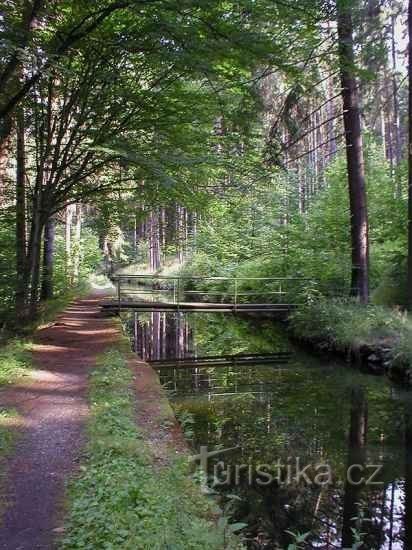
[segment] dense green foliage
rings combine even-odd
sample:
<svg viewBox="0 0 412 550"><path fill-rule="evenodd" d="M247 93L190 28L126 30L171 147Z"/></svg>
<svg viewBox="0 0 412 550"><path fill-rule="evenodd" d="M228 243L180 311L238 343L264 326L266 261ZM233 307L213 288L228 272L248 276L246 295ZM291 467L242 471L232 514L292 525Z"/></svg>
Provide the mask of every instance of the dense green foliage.
<svg viewBox="0 0 412 550"><path fill-rule="evenodd" d="M301 306L291 319L291 328L300 338L328 341L335 349L346 350L361 344L388 345L401 364L412 360L410 321L396 310L407 305L407 265L412 289L412 249L407 242L406 153L407 149L407 91L402 63L404 7L398 0L351 2L347 0L102 0L98 3L75 0L57 2L10 0L5 3L0 18L0 324L1 334L33 327L79 290L95 270L112 276L120 265L126 271L175 272L187 277L186 289L212 300L276 303ZM188 479L186 465L178 462L158 471L135 425L132 377L120 352L105 354L91 380L92 413L86 462L72 486L66 548L223 548L226 528L216 530L211 510ZM199 346L212 353L214 346L232 353L246 348L270 350L271 326L262 326L249 343L247 323L211 322ZM321 397L302 379L301 385L286 378L274 391L275 405L286 405L285 419L290 421L301 403L309 412ZM0 352L0 383L14 380L22 364L17 344ZM246 391L229 413L253 419L255 393ZM264 425L251 428L248 443L263 449L268 433ZM306 414L308 436L300 441L307 452L307 441L318 429L320 442L327 430ZM226 420L224 402L213 411L217 445ZM335 402L331 389L325 406L332 415ZM336 441L341 447L345 441L343 421ZM366 170L367 202L364 189L363 159ZM178 345L189 335L177 333ZM159 336L165 327L157 316ZM363 306L347 298L356 295ZM0 410L0 423L9 419ZM197 328L206 329L201 316ZM222 383L230 384L230 371Z"/></svg>
<svg viewBox="0 0 412 550"><path fill-rule="evenodd" d="M14 233L14 225L12 217L3 212L4 213L0 213L0 311L4 316L7 311L13 307L15 279L16 278L15 257L15 248L14 244L15 240Z"/></svg>
<svg viewBox="0 0 412 550"><path fill-rule="evenodd" d="M371 305L363 307L354 301L318 299L300 308L290 317L290 327L293 333L300 338L315 342L329 342L332 348L342 351L358 348L362 345L390 347L394 356L404 355L408 362L412 359L412 324L406 315L398 311L390 310L385 307Z"/></svg>
<svg viewBox="0 0 412 550"><path fill-rule="evenodd" d="M188 262L181 272L186 275L195 274L208 276L269 277L304 277L310 279L306 284L305 294L321 294L344 295L348 292L350 272L349 208L348 204L345 159L340 155L330 165L325 174L325 185L310 202L305 213L299 210L298 197L290 179L280 172L273 179L271 187L254 185L213 201L205 214ZM389 166L383 157L380 148L370 142L366 150L366 164L370 221L371 261L371 281L376 301L388 304L404 304L406 269L405 265L406 251L406 200L395 196L394 185ZM240 288L246 290L254 289L264 299L268 284L250 281L242 283ZM296 295L297 288L289 288L292 295ZM225 282L220 285L224 290ZM270 290L276 290L276 285Z"/></svg>
<svg viewBox="0 0 412 550"><path fill-rule="evenodd" d="M66 252L65 243L64 228L63 224L58 224L56 232L54 278L54 288L55 292L54 303L44 307L39 308L37 323L53 315L54 310L61 308L64 295L68 298L81 289L87 281L91 273L95 272L101 262L102 254L98 244L98 238L92 230L86 227L83 231L79 242L74 240L69 257ZM13 307L16 284L15 249L15 233L14 222L8 210L2 213L0 209L0 318L4 323L12 320L15 314ZM73 279L72 270L68 270L67 265L72 264L77 256L78 258L79 271L75 282Z"/></svg>
<svg viewBox="0 0 412 550"><path fill-rule="evenodd" d="M120 352L112 349L103 356L91 378L90 402L92 406L86 462L82 465L79 478L74 480L70 489L69 508L69 519L62 547L68 550L92 548L121 549L162 549L169 547L183 550L190 549L218 549L236 546L226 534L215 527L213 506L187 476L188 467L182 459L161 468L155 464L136 426L132 386L133 376Z"/></svg>

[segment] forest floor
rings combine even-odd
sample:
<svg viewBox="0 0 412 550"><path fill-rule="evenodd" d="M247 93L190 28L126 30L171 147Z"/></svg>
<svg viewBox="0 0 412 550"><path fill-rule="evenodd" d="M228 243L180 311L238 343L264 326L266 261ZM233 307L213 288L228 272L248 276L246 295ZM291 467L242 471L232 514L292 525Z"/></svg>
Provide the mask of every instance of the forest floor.
<svg viewBox="0 0 412 550"><path fill-rule="evenodd" d="M103 317L99 306L108 293L100 292L73 302L53 323L37 332L32 347L32 367L28 373L9 386L0 389L0 410L15 410L19 420L14 428L18 433L14 448L2 461L0 487L0 547L9 550L53 549L62 535L67 537L65 520L71 504L67 499L67 483L78 478L87 467L93 438L89 425L96 421L93 379L100 370L102 354L116 353L121 356L131 377L132 422L135 422L141 443L148 451L149 463L144 475L153 467L153 472L173 463L174 457L182 457L189 454L184 437L157 377L152 368L137 359L129 349L129 343L123 335L118 320ZM110 404L110 395L103 398L106 409ZM104 425L104 415L97 414L97 420ZM109 384L113 384L116 399L116 381L110 380ZM106 384L103 370L101 376Z"/></svg>

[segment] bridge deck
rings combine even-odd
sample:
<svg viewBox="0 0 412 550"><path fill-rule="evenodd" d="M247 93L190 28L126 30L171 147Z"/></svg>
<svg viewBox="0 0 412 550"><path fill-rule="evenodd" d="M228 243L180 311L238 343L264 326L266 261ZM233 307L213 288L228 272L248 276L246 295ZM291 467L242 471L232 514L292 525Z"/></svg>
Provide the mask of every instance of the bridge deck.
<svg viewBox="0 0 412 550"><path fill-rule="evenodd" d="M181 302L177 303L171 302L152 302L121 300L113 300L102 303L103 310L112 311L117 311L120 309L130 309L142 311L157 311L161 312L174 311L213 311L230 312L234 311L255 312L265 311L266 312L288 312L297 306L290 304L274 304L266 303L262 304L254 303L218 303L196 302Z"/></svg>

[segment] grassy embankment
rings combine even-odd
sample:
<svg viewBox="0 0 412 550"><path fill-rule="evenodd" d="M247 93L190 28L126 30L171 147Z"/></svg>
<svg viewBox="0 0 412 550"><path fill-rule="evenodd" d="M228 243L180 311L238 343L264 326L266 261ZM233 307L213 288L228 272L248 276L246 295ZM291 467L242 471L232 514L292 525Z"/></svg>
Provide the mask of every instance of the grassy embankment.
<svg viewBox="0 0 412 550"><path fill-rule="evenodd" d="M412 382L412 323L410 318L406 313L389 307L373 305L364 306L349 300L337 300L317 299L312 302L298 308L290 318L290 329L292 334L299 339L326 351L335 351L351 355L352 358L357 358L370 366L376 365L376 371L385 371L394 376L408 382Z"/></svg>
<svg viewBox="0 0 412 550"><path fill-rule="evenodd" d="M133 374L127 365L126 356L121 349L112 349L101 357L90 381L91 414L88 427L89 441L86 451L86 458L79 475L72 481L68 497L68 518L62 546L65 550L92 548L119 549L210 549L234 548L238 546L225 519L217 520L217 509L209 499L202 494L189 475L187 458L171 458L167 466L156 465L150 450L136 424L135 411L135 397L133 389Z"/></svg>

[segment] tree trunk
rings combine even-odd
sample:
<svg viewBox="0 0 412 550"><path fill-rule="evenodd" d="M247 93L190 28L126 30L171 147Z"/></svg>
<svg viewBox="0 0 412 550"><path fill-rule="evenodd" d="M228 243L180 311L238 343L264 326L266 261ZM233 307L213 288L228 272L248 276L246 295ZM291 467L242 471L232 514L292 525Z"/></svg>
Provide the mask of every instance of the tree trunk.
<svg viewBox="0 0 412 550"><path fill-rule="evenodd" d="M158 211L152 210L149 216L149 263L150 269L154 272L158 271L161 266L160 236L159 231L159 216Z"/></svg>
<svg viewBox="0 0 412 550"><path fill-rule="evenodd" d="M41 297L42 300L47 300L53 298L53 282L54 260L55 223L53 217L50 217L45 225L44 232L43 261L43 271L42 276Z"/></svg>
<svg viewBox="0 0 412 550"><path fill-rule="evenodd" d="M35 200L34 208L30 240L29 251L29 257L28 266L30 282L30 318L35 318L37 314L38 297L40 278L41 241L43 229L43 224L40 212L40 199Z"/></svg>
<svg viewBox="0 0 412 550"><path fill-rule="evenodd" d="M73 283L72 262L72 232L73 210L73 205L67 205L65 211L65 268L66 280L70 287Z"/></svg>
<svg viewBox="0 0 412 550"><path fill-rule="evenodd" d="M402 148L400 130L399 107L399 92L397 78L397 56L396 52L395 29L396 19L395 15L391 15L391 46L392 68L392 82L393 104L393 121L394 127L393 131L394 135L394 147L395 159L397 166L400 162L402 157Z"/></svg>
<svg viewBox="0 0 412 550"><path fill-rule="evenodd" d="M352 23L351 6L344 0L337 0L339 53L343 106L343 113L346 147L351 224L352 264L351 294L357 297L361 303L367 303L369 298L369 255L368 222L366 193L360 113L356 79L353 72L354 64L353 30Z"/></svg>
<svg viewBox="0 0 412 550"><path fill-rule="evenodd" d="M80 274L81 252L81 240L82 218L82 205L77 203L76 208L76 214L75 237L75 249L73 253L73 280L74 284L78 284L80 279Z"/></svg>
<svg viewBox="0 0 412 550"><path fill-rule="evenodd" d="M408 70L409 96L408 101L409 120L408 125L409 138L408 149L408 254L407 267L408 271L407 280L407 297L408 309L412 312L412 0L409 0L408 7L408 37L409 35L408 52L409 63Z"/></svg>
<svg viewBox="0 0 412 550"><path fill-rule="evenodd" d="M4 197L6 192L7 171L9 159L10 154L12 145L12 136L13 122L10 116L5 120L0 120L0 198Z"/></svg>
<svg viewBox="0 0 412 550"><path fill-rule="evenodd" d="M16 142L17 146L16 161L16 264L16 289L15 298L16 318L21 319L25 317L25 309L27 297L27 276L26 271L27 267L26 234L26 193L25 184L26 174L24 113L21 108L17 115L17 129Z"/></svg>

